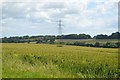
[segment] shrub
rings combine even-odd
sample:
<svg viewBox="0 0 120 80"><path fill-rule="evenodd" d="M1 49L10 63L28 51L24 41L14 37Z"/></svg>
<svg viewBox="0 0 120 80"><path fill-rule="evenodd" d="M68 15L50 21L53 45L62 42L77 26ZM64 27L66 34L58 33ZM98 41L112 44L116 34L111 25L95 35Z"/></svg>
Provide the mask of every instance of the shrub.
<svg viewBox="0 0 120 80"><path fill-rule="evenodd" d="M99 47L100 45L99 41L98 43L97 41L94 45L95 47Z"/></svg>
<svg viewBox="0 0 120 80"><path fill-rule="evenodd" d="M73 45L80 46L85 46L85 42L81 42L77 41L73 43Z"/></svg>

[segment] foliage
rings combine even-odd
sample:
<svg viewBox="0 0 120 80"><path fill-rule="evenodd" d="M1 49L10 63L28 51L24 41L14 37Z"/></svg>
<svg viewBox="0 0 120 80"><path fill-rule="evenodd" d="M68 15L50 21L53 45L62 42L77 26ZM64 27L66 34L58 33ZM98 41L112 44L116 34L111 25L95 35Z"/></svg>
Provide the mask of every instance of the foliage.
<svg viewBox="0 0 120 80"><path fill-rule="evenodd" d="M96 47L112 48L118 48L120 44L118 42L119 37L117 36L120 36L120 33L118 32L114 33L112 33L112 34L108 36L109 35L104 35L102 34L92 37L97 39L91 39L91 36L86 34L78 34L80 35L76 34L63 35L59 36L61 35L57 36L49 35L42 36L44 35L38 36L25 36L21 37L15 36L17 37L11 37L7 38L7 37L2 38L2 42L0 38L0 42L5 43L29 43L33 42L37 44L43 43L46 44L63 44L70 45L81 46ZM114 42L111 42L113 38L114 39L116 39L117 41L115 44L114 40L112 41ZM59 42L59 40L62 40L60 39L64 39L63 41ZM73 39L71 43L69 40L69 39ZM67 42L68 41L70 42ZM94 43L91 43L92 42Z"/></svg>
<svg viewBox="0 0 120 80"><path fill-rule="evenodd" d="M59 36L61 35L57 36L50 35L42 36L44 35L38 36L24 36L18 37L20 36L12 37L7 37L9 38L6 37L2 38L2 42L1 40L0 42L5 43L24 43L28 42L26 43L35 42L39 42L37 41L42 40L43 43L48 43L53 44L56 38L57 39L92 39L92 37L90 35L86 34L78 34L80 35L74 34L71 34L67 35L63 35ZM120 33L118 32L114 33L113 32L110 36L101 34L93 37L94 40L94 38L97 39L120 39L119 35L120 37Z"/></svg>
<svg viewBox="0 0 120 80"><path fill-rule="evenodd" d="M98 43L97 41L94 45L95 47L99 47L100 45L99 41Z"/></svg>
<svg viewBox="0 0 120 80"><path fill-rule="evenodd" d="M114 43L110 42L107 42L103 44L103 43L96 42L95 44L85 43L86 42L75 41L77 42L70 43L66 43L66 45L71 45L80 46L84 46L93 47L97 47L110 48L119 48L120 46L119 47L120 43L118 42Z"/></svg>
<svg viewBox="0 0 120 80"><path fill-rule="evenodd" d="M73 45L80 46L84 46L85 44L85 42L81 42L77 41L76 42L75 41Z"/></svg>
<svg viewBox="0 0 120 80"><path fill-rule="evenodd" d="M94 38L99 39L120 39L120 33L118 32L114 33L113 32L110 36L101 34L96 36L94 36Z"/></svg>

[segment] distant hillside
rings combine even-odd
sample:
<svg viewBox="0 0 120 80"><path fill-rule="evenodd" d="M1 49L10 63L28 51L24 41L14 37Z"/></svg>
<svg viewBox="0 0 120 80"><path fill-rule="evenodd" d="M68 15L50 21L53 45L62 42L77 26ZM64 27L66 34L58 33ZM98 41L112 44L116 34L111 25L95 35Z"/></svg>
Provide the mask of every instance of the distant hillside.
<svg viewBox="0 0 120 80"><path fill-rule="evenodd" d="M75 34L63 35L59 36L61 35L57 36L49 35L42 36L44 35L36 36L21 36L9 37L5 37L1 39L3 40L0 40L0 42L5 43L22 43L29 42L27 43L32 42L37 42L37 41L41 42L54 41L56 39L120 39L120 33L118 32L114 33L110 34L112 35L108 35L100 34L93 37L92 37L88 34Z"/></svg>

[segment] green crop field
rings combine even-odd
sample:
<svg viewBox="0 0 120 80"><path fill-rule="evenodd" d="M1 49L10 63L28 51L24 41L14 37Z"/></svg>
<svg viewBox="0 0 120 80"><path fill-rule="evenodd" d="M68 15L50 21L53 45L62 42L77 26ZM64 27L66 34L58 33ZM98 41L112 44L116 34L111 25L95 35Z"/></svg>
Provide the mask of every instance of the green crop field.
<svg viewBox="0 0 120 80"><path fill-rule="evenodd" d="M65 45L62 47L57 47L56 45L44 44L36 44L18 43L3 43L2 46L2 77L5 78L117 78L118 76L118 49L106 48L99 48L87 47L73 46L69 46Z"/></svg>
<svg viewBox="0 0 120 80"><path fill-rule="evenodd" d="M112 42L113 43L118 42L118 39L61 39L61 41L66 43L67 42L73 43L73 42L77 41L84 42L92 44L95 44L97 42L101 43ZM59 40L56 40L57 43Z"/></svg>

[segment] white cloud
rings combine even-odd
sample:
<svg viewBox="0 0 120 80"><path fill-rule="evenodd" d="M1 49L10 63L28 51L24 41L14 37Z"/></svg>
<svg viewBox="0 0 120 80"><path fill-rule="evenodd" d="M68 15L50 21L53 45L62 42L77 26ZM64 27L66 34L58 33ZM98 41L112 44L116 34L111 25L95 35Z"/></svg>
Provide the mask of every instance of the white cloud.
<svg viewBox="0 0 120 80"><path fill-rule="evenodd" d="M35 4L29 3L12 3L14 4L7 3L7 5L5 6L3 6L3 14L7 16L21 18L25 18L28 13L31 14L29 13L35 12L35 15L36 13L39 17L38 13L40 13L41 16L42 14L45 18L45 16L47 17L56 14L60 14L61 12L61 14L65 12L66 14L75 13L79 13L77 14L84 12L85 12L85 10L87 6L88 2L92 1L94 0L83 0L85 1L81 0L70 0L69 2L65 1L67 2L63 1L63 2L56 1L58 2L53 2L44 0L43 3L41 0L41 3L33 3ZM96 14L104 14L109 12L105 10L109 9L111 7L113 8L114 7L112 3L107 3L104 5L99 5L92 10L88 12L92 12L93 15L93 13ZM43 11L44 13L46 15L43 15ZM94 12L96 11L97 13ZM109 4L109 8L108 6ZM50 9L47 9L48 8ZM53 9L54 8L56 9Z"/></svg>
<svg viewBox="0 0 120 80"><path fill-rule="evenodd" d="M8 27L1 27L1 30L6 32L12 30L14 30Z"/></svg>
<svg viewBox="0 0 120 80"><path fill-rule="evenodd" d="M80 29L81 28L85 28L85 29L89 28L93 27L92 28L96 29L96 31L101 29L104 28L108 28L106 27L110 26L116 22L117 22L117 15L115 15L117 12L117 1L119 0L106 0L108 1L102 0L53 0L26 0L22 1L18 0L16 1L8 0L4 0L4 2L12 1L13 2L24 2L22 3L4 3L3 6L3 21L0 22L3 23L7 21L11 20L13 19L12 18L18 20L16 19L22 18L24 21L24 19L29 20L34 23L36 22L43 21L48 23L52 22L52 20L56 21L57 20L60 18L63 19L65 25L68 26L73 26ZM101 3L95 6L95 7L91 9L87 9L87 7L90 2L99 3ZM30 28L35 28L34 26ZM112 27L111 29L108 30L112 30ZM11 19L7 19L10 18L11 18ZM35 3L32 3L33 2Z"/></svg>
<svg viewBox="0 0 120 80"><path fill-rule="evenodd" d="M4 24L5 22L6 21L0 20L0 24Z"/></svg>
<svg viewBox="0 0 120 80"><path fill-rule="evenodd" d="M10 21L15 20L13 21L17 20L11 17L8 18L0 20L0 23L3 24L4 24Z"/></svg>
<svg viewBox="0 0 120 80"><path fill-rule="evenodd" d="M44 18L49 19L49 17L47 13L45 12L41 12L43 11L39 12L34 12L33 14L35 18Z"/></svg>

